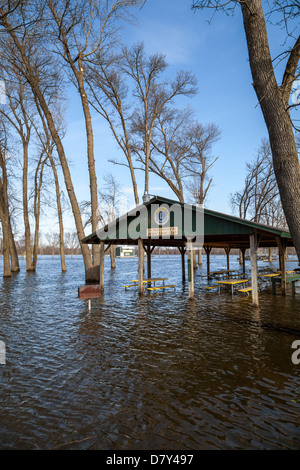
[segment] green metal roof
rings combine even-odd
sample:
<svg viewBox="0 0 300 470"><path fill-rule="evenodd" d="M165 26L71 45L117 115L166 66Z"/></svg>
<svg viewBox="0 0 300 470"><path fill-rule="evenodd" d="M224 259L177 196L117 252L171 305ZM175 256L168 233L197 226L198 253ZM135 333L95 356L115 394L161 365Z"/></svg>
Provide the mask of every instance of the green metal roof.
<svg viewBox="0 0 300 470"><path fill-rule="evenodd" d="M288 244L292 245L290 233L282 228L272 227L242 219L230 215L217 212L194 205L181 203L170 199L154 196L150 201L133 209L119 218L115 222L84 238L82 243L99 243L100 239L105 239L106 243L111 242L119 244L137 244L137 239L130 237L130 231L133 227L139 230L138 238L166 246L183 243L190 237L195 236L195 227L199 226L198 220L202 216L204 232L204 244L214 246L229 246L236 247L249 245L249 234L256 233L260 234L261 246L277 246L275 238L285 238ZM164 229L153 216L155 208L165 208L168 213L168 223ZM170 240L161 239L159 230L170 230ZM183 214L191 215L191 225L187 224ZM180 211L183 216L180 220ZM116 230L111 230L114 226Z"/></svg>

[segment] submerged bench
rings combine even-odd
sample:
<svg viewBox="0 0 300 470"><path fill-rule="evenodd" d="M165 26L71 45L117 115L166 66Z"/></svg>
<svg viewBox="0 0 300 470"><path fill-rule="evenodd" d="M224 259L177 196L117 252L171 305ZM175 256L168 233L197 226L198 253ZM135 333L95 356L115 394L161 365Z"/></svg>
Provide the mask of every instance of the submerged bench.
<svg viewBox="0 0 300 470"><path fill-rule="evenodd" d="M249 295L249 292L252 291L252 288L250 287L242 289L238 289L238 292L248 293L246 294Z"/></svg>
<svg viewBox="0 0 300 470"><path fill-rule="evenodd" d="M208 290L215 289L215 288L219 288L219 286L217 285L213 286L205 286L204 288Z"/></svg>
<svg viewBox="0 0 300 470"><path fill-rule="evenodd" d="M127 288L133 287L137 287L137 285L135 284L130 284L122 286L126 289Z"/></svg>
<svg viewBox="0 0 300 470"><path fill-rule="evenodd" d="M162 285L164 286L151 287L147 287L147 290L151 290L150 291L162 289L169 288L174 288L175 291L176 285Z"/></svg>

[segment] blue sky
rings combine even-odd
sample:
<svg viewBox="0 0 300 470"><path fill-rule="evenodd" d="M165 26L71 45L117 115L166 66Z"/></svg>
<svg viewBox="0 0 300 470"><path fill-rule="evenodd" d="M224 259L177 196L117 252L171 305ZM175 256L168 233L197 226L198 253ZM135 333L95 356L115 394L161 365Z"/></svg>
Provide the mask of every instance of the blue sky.
<svg viewBox="0 0 300 470"><path fill-rule="evenodd" d="M212 170L213 184L206 203L206 207L220 212L231 213L230 194L243 187L247 162L254 158L262 139L268 135L252 84L247 48L241 15L238 7L234 16L228 16L222 13L215 14L213 20L209 23L212 16L212 11L191 11L191 0L148 0L143 8L135 11L136 19L135 24L126 25L122 34L125 42L130 45L140 41L144 42L146 52L150 54L158 52L165 54L171 76L181 69L193 72L197 77L199 90L198 94L187 101L195 111L195 118L204 124L214 122L218 125L222 133L221 139L214 147L214 154L219 157ZM89 199L89 186L86 155L86 146L83 117L78 98L72 93L67 113L67 136L65 140L65 147L71 166L71 171L78 200ZM122 158L122 153L118 148L105 122L95 115L94 126L96 168L99 187L101 187L103 174L109 172L114 173L120 183L125 194L129 195L131 190L129 171L108 162L111 158ZM150 193L176 199L174 195L163 180L150 176ZM273 55L277 54L283 39L279 28L270 28L270 41L273 46ZM141 172L137 173L139 189L142 195L144 178Z"/></svg>

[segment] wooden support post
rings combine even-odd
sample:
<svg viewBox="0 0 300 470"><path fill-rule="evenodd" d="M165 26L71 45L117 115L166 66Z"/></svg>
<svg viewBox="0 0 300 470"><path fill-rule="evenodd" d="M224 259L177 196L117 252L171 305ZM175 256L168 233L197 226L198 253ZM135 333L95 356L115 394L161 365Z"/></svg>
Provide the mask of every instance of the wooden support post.
<svg viewBox="0 0 300 470"><path fill-rule="evenodd" d="M143 285L144 275L144 248L143 241L142 239L138 239L138 291L139 295L143 295L144 291Z"/></svg>
<svg viewBox="0 0 300 470"><path fill-rule="evenodd" d="M198 265L201 266L202 266L203 263L202 258L202 248L199 248L198 251Z"/></svg>
<svg viewBox="0 0 300 470"><path fill-rule="evenodd" d="M193 299L194 297L194 265L193 267L194 260L194 256L192 244L193 243L189 242L188 247L188 271L189 291L189 299Z"/></svg>
<svg viewBox="0 0 300 470"><path fill-rule="evenodd" d="M144 245L144 249L146 253L147 257L147 278L150 279L151 277L151 255L155 247L155 245L152 246L152 249L150 245Z"/></svg>
<svg viewBox="0 0 300 470"><path fill-rule="evenodd" d="M151 277L151 247L149 246L144 245L144 249L146 253L147 259L147 278L150 279Z"/></svg>
<svg viewBox="0 0 300 470"><path fill-rule="evenodd" d="M286 295L286 243L284 239L276 238L278 239L276 239L279 251L279 263L281 274L281 291L282 295Z"/></svg>
<svg viewBox="0 0 300 470"><path fill-rule="evenodd" d="M227 264L227 270L231 269L230 268L229 264L230 265L229 255L230 253L230 247L226 247L223 249L225 249Z"/></svg>
<svg viewBox="0 0 300 470"><path fill-rule="evenodd" d="M194 249L192 250L193 256L193 269L196 270L198 269L196 254L196 250Z"/></svg>
<svg viewBox="0 0 300 470"><path fill-rule="evenodd" d="M245 254L246 248L241 248L242 264L243 274L245 274Z"/></svg>
<svg viewBox="0 0 300 470"><path fill-rule="evenodd" d="M91 299L88 299L88 310L90 313L91 309Z"/></svg>
<svg viewBox="0 0 300 470"><path fill-rule="evenodd" d="M254 233L250 235L250 249L251 267L252 299L252 304L257 307L259 306L258 292L257 271L257 252L258 244L257 235L258 234Z"/></svg>
<svg viewBox="0 0 300 470"><path fill-rule="evenodd" d="M206 250L207 260L207 275L209 278L210 274L210 254L212 247L210 246L204 246L205 252Z"/></svg>
<svg viewBox="0 0 300 470"><path fill-rule="evenodd" d="M186 279L185 266L185 254L186 250L184 246L180 246L179 244L178 248L181 255L182 271L182 280L184 283Z"/></svg>
<svg viewBox="0 0 300 470"><path fill-rule="evenodd" d="M100 291L104 291L104 269L105 251L105 242L101 240L100 243Z"/></svg>

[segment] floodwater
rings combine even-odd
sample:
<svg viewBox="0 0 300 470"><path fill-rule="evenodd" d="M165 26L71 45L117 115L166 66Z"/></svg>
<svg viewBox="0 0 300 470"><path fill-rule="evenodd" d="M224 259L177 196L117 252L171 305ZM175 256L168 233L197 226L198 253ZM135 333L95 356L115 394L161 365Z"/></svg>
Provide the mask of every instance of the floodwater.
<svg viewBox="0 0 300 470"><path fill-rule="evenodd" d="M124 291L123 284L137 277L137 259L117 259L117 268L113 273L106 258L105 277L105 295L100 299L93 299L90 314L86 302L77 298L77 287L84 284L83 262L80 257L67 259L67 273L61 275L59 258L41 257L36 274L24 273L24 260L20 260L22 272L11 279L0 279L0 339L6 346L6 364L0 364L0 449L72 449L147 450L248 449L300 449L300 409L299 404L300 366L292 362L292 343L300 338L300 291L285 297L271 294L270 281L265 281L260 291L260 310L251 308L251 297L240 293L232 296L229 289L220 292L204 291L206 265L198 269L195 277L196 293L194 302L188 299L188 285L182 285L180 258L176 256L157 256L152 259L152 276L169 277L169 282L177 284L177 290L150 292L140 299L134 290ZM225 256L212 257L211 270L225 268ZM239 268L237 257L231 256L231 269ZM296 263L290 263L287 268L296 267Z"/></svg>

